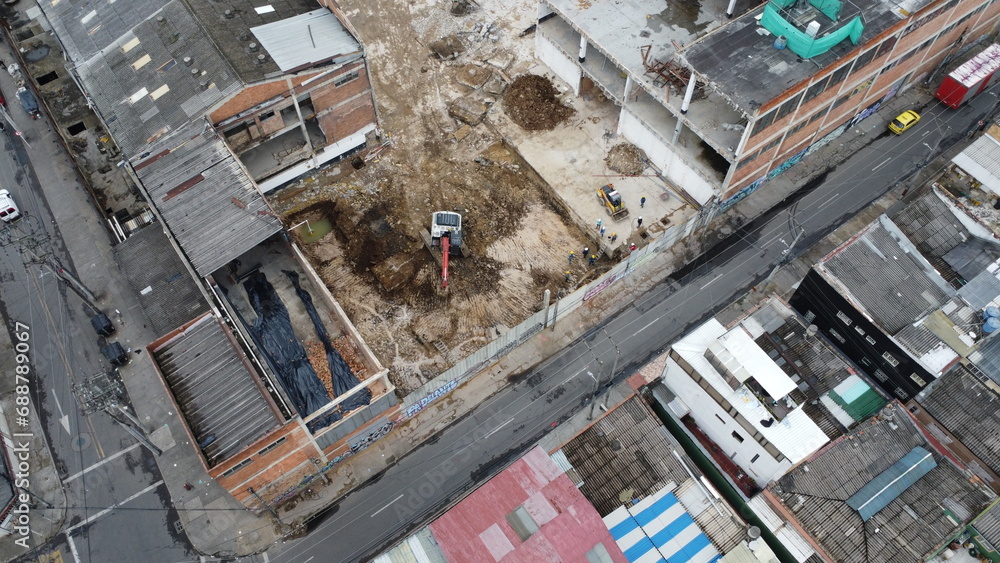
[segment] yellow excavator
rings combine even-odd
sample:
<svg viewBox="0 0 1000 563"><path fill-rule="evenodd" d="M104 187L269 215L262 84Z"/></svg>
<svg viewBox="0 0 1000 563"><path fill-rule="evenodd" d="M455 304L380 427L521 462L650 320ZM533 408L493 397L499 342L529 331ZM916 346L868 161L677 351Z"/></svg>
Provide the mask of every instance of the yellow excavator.
<svg viewBox="0 0 1000 563"><path fill-rule="evenodd" d="M629 213L619 192L615 190L613 184L607 184L597 190L597 197L602 203L606 211L611 217L615 221L621 220L627 217Z"/></svg>

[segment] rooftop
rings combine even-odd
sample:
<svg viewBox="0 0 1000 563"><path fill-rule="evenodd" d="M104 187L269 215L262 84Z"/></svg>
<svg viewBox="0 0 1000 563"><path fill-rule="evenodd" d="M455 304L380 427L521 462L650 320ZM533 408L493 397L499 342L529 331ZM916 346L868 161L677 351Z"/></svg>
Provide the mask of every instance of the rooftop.
<svg viewBox="0 0 1000 563"><path fill-rule="evenodd" d="M766 4L758 7L685 47L678 55L685 60L718 91L727 93L732 103L748 114L753 114L762 106L797 84L807 80L824 68L834 64L856 48L849 40L842 41L826 52L805 60L789 49L778 49L773 46L776 37L762 27L758 21L764 14ZM916 0L901 3L890 0L857 0L845 3L836 23L819 13L813 6L800 3L782 10L784 17L794 21L801 30L811 21L819 21L821 25L820 37L859 16L863 15L864 29L860 43L864 43L902 20L904 12L914 13L931 0Z"/></svg>
<svg viewBox="0 0 1000 563"><path fill-rule="evenodd" d="M198 274L205 277L282 229L280 223L242 167L215 132L203 122L192 122L171 136L163 138L148 148L148 156L133 165L137 174L150 195L151 203L157 207Z"/></svg>
<svg viewBox="0 0 1000 563"><path fill-rule="evenodd" d="M895 334L944 304L954 291L887 217L881 216L878 220L825 258L818 266L829 276L835 278L845 295L889 334Z"/></svg>
<svg viewBox="0 0 1000 563"><path fill-rule="evenodd" d="M764 404L761 399L745 385L734 388L705 355L711 345L728 332L724 326L713 318L689 333L671 347L723 398L729 402L738 413L794 464L798 462L828 442L828 437L804 411L800 405L790 410L785 409L780 419ZM762 353L763 358L758 361L774 364L774 360ZM745 331L744 326L737 326L731 331Z"/></svg>
<svg viewBox="0 0 1000 563"><path fill-rule="evenodd" d="M986 134L977 138L974 142L953 158L952 162L980 182L983 188L994 194L1000 194L1000 141L991 134ZM1000 46L994 45L999 50Z"/></svg>
<svg viewBox="0 0 1000 563"><path fill-rule="evenodd" d="M618 545L630 562L665 561L672 563L712 563L721 558L719 550L702 531L677 497L665 488L631 506L622 506L605 517L604 521Z"/></svg>
<svg viewBox="0 0 1000 563"><path fill-rule="evenodd" d="M537 446L476 490L432 523L430 528L447 560L487 562L588 561L588 552L601 550L606 558L593 558L601 561L628 562L595 509L544 451Z"/></svg>
<svg viewBox="0 0 1000 563"><path fill-rule="evenodd" d="M993 504L990 508L978 517L972 524L980 534L989 542L994 546L1000 546L1000 501Z"/></svg>
<svg viewBox="0 0 1000 563"><path fill-rule="evenodd" d="M633 499L642 498L654 493L670 482L681 483L689 478L688 472L672 452L677 451L691 468L695 467L675 443L661 423L649 411L640 398L634 396L605 415L563 447L562 451L582 480L581 491L604 517Z"/></svg>
<svg viewBox="0 0 1000 563"><path fill-rule="evenodd" d="M132 290L137 296L156 335L162 335L186 323L208 310L208 304L179 257L170 244L160 224L155 223L132 234L124 241L113 248L114 255Z"/></svg>
<svg viewBox="0 0 1000 563"><path fill-rule="evenodd" d="M820 453L796 467L769 487L767 492L778 500L833 560L849 563L910 562L924 557L946 542L992 500L993 494L983 487L973 483L961 469L939 453L923 436L901 405L893 402L869 423L834 442ZM893 499L866 520L848 504L850 498L918 447L930 453L936 467L910 484L896 479Z"/></svg>
<svg viewBox="0 0 1000 563"><path fill-rule="evenodd" d="M150 345L149 350L169 388L209 466L214 466L233 456L281 425L282 421L276 408L265 393L261 382L236 344L232 335L217 318L210 314L206 314L182 329Z"/></svg>
<svg viewBox="0 0 1000 563"><path fill-rule="evenodd" d="M921 406L958 439L993 471L1000 473L1000 435L997 431L1000 427L1000 396L995 385L989 386L966 367L960 364L943 376L935 381L917 398Z"/></svg>

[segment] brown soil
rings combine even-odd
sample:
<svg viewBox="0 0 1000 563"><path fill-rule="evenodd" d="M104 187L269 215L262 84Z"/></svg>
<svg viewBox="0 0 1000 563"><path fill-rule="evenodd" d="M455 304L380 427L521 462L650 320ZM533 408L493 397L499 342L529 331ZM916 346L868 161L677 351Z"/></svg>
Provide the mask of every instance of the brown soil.
<svg viewBox="0 0 1000 563"><path fill-rule="evenodd" d="M356 11L351 20L367 43L381 125L391 146L346 178L341 177L349 164L324 169L268 198L285 224L326 219L334 226L329 234L313 243L300 246L373 352L390 370L390 379L404 395L483 346L539 308L544 290L571 289L564 276L569 252L587 245L587 239L549 199L550 190L513 148L506 146L487 120L463 131L460 142L455 134L462 124L448 116L450 102L467 95L489 104L482 92L456 81L457 70L477 61L489 60L501 48L516 55L509 73L522 73L530 63L530 43L506 45L466 35L448 37L488 16L499 27L490 34L513 38L523 27L510 30L499 15L510 9L509 4L481 2L479 11L458 19L436 5L425 10L391 0L347 1L344 8ZM442 292L440 266L422 242L421 231L429 228L432 212L449 209L463 214L463 247L468 255L451 259L449 289ZM441 52L450 54L457 38L464 50L453 63L438 60L425 46L443 37L451 44ZM374 273L396 264L409 280L388 292ZM555 101L554 89L546 79L534 76L549 87L553 124L573 111ZM573 263L573 281L584 280L589 272L584 260Z"/></svg>
<svg viewBox="0 0 1000 563"><path fill-rule="evenodd" d="M558 97L559 93L548 78L536 75L526 74L517 77L509 87L503 98L503 108L514 123L527 130L550 130L575 113L574 109L563 104Z"/></svg>
<svg viewBox="0 0 1000 563"><path fill-rule="evenodd" d="M621 143L612 148L605 159L605 162L609 168L623 175L639 175L646 169L646 155L643 150L630 143Z"/></svg>

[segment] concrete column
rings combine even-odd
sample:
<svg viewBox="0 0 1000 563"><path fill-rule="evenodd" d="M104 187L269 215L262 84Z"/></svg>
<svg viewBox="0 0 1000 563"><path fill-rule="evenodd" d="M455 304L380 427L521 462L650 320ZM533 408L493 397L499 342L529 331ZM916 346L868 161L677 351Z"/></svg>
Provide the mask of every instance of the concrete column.
<svg viewBox="0 0 1000 563"><path fill-rule="evenodd" d="M687 86L684 98L682 103L681 110L681 114L686 114L689 108L690 103L692 99L696 84L696 80L694 72L692 70L689 82Z"/></svg>
<svg viewBox="0 0 1000 563"><path fill-rule="evenodd" d="M543 301L544 319L543 328L547 327L549 322L549 307L550 303L551 293L549 289L545 289L543 297Z"/></svg>
<svg viewBox="0 0 1000 563"><path fill-rule="evenodd" d="M672 144L676 144L683 129L683 124L682 119L678 118L676 126L671 141Z"/></svg>
<svg viewBox="0 0 1000 563"><path fill-rule="evenodd" d="M588 43L586 37L581 35L580 42L580 47L578 60L581 63L585 62L586 55Z"/></svg>
<svg viewBox="0 0 1000 563"><path fill-rule="evenodd" d="M623 96L623 105L626 104L631 92L634 87L634 82L631 74L627 74L626 79Z"/></svg>
<svg viewBox="0 0 1000 563"><path fill-rule="evenodd" d="M727 8L726 13L727 18L732 18L734 14L735 4L736 4L736 0L730 0L730 1Z"/></svg>

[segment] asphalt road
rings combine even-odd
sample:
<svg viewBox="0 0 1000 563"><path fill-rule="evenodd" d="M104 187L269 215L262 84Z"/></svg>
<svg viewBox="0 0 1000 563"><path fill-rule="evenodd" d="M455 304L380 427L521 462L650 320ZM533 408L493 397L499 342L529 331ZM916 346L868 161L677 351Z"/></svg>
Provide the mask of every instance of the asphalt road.
<svg viewBox="0 0 1000 563"><path fill-rule="evenodd" d="M610 380L633 371L676 339L767 278L776 265L798 254L931 160L933 156L958 141L996 104L995 87L958 112L933 103L922 113L921 123L900 137L883 132L866 147L712 249L588 333L454 424L351 494L314 522L307 537L278 546L267 552L271 562L354 561L370 558L407 532L424 523L445 504L460 497L517 458L552 427L586 405L599 383L602 391L610 385Z"/></svg>
<svg viewBox="0 0 1000 563"><path fill-rule="evenodd" d="M31 399L40 416L64 488L67 504L64 532L27 555L32 561L42 554L59 551L65 561L129 561L142 552L144 561L180 561L196 558L185 536L171 525L178 520L151 454L104 413L84 417L73 391L73 384L110 367L100 353L101 339L90 326L90 309L55 276L39 265L25 263L18 247L33 246L36 254L52 253L63 265L73 269L63 238L74 234L60 232L50 205L72 205L61 193L57 201L47 201L34 167L48 164L31 161L38 149L27 146L9 131L0 134L4 149L0 154L0 186L10 191L26 218L5 229L0 237L6 244L0 251L0 313L10 329L16 321L30 327ZM18 106L10 110L34 147L53 143L54 135L43 120L31 121ZM33 515L53 519L58 516L40 505L33 507ZM13 86L5 72L0 77L3 92L12 98ZM74 209L79 213L90 213L98 220L94 209ZM33 493L45 499L41 483ZM68 192L72 186L45 186Z"/></svg>

